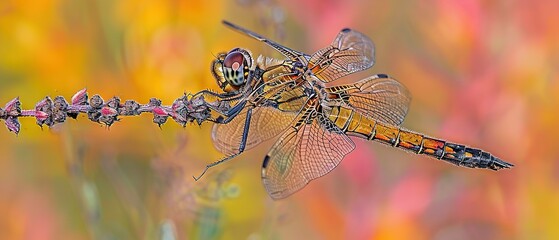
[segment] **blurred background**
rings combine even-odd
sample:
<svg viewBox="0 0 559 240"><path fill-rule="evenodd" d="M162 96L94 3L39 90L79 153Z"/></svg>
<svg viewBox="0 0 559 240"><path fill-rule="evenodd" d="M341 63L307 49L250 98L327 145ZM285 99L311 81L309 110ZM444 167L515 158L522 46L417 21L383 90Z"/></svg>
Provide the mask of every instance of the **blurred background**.
<svg viewBox="0 0 559 240"><path fill-rule="evenodd" d="M300 192L282 201L272 201L263 188L260 178L261 163L273 140L211 170L197 183L190 177L202 171L205 165L222 157L211 145L211 124L181 126L171 121L160 127L151 122L151 115L123 119L110 128L91 122L84 115L49 129L36 126L34 119L21 119L22 131L17 136L5 129L0 130L0 232L2 239L395 239L559 239L559 153L555 140L559 133L559 43L559 2L550 0L534 1L427 0L415 1L316 0L304 1L243 0L233 1L117 1L101 0L79 1L57 0L31 1L4 0L0 2L0 104L19 96L25 109L31 109L42 97L61 95L68 99L82 87L107 99L114 96L146 103L153 96L169 104L184 93L217 88L208 68L217 53L237 47L249 48L253 53L281 57L267 46L225 28L220 22L226 19L260 33L297 50L311 53L329 44L341 28L350 27L365 33L375 42L377 63L371 70L348 78L356 79L376 73L390 74L407 86L414 97L404 127L426 134L484 149L516 165L513 169L496 172L461 168L373 143L355 140L357 147L331 174L312 182Z"/></svg>

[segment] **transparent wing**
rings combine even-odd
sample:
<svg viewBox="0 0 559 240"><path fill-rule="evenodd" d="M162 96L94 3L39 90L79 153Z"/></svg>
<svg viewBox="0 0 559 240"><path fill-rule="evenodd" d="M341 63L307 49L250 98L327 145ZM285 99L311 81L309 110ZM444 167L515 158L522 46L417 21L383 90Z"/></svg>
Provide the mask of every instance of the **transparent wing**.
<svg viewBox="0 0 559 240"><path fill-rule="evenodd" d="M329 96L328 105L335 106L343 106L353 109L366 116L379 121L397 126L402 123L408 111L411 99L411 95L407 89L402 84L386 75L382 74L378 74L361 80L355 83L330 87L325 89Z"/></svg>
<svg viewBox="0 0 559 240"><path fill-rule="evenodd" d="M252 107L252 112L245 149L246 150L253 148L260 143L278 135L290 125L296 116L301 110L308 99L302 87L290 88L288 84L278 86L264 87L262 92L251 97L251 101L256 101L257 106L248 105L236 116L228 124L214 124L212 131L212 140L216 149L224 154L229 156L239 152L240 144L242 140L248 109Z"/></svg>
<svg viewBox="0 0 559 240"><path fill-rule="evenodd" d="M227 26L237 31L253 38L257 40L265 43L275 49L281 53L285 56L291 59L298 59L302 60L305 59L306 54L293 50L273 41L256 33L244 28L224 20L222 23Z"/></svg>
<svg viewBox="0 0 559 240"><path fill-rule="evenodd" d="M293 128L289 128L279 139L264 159L262 170L262 180L265 187L270 196L275 199L280 199L288 196L301 189L310 181L326 174L335 168L347 154L351 152L355 147L354 143L338 128L330 121L320 114L313 118L316 113L315 109L308 109L299 115Z"/></svg>
<svg viewBox="0 0 559 240"><path fill-rule="evenodd" d="M329 82L350 74L370 68L374 64L375 60L374 55L375 51L373 42L366 36L359 32L347 28L340 31L340 32L330 46L320 50L311 56L308 66L315 75L325 82Z"/></svg>
<svg viewBox="0 0 559 240"><path fill-rule="evenodd" d="M245 150L251 149L260 143L280 134L284 130L286 129L296 116L294 113L284 112L272 107L255 107L252 111L247 139L246 143ZM227 124L214 124L212 131L212 141L217 150L228 156L239 153L239 147L242 140L245 123L247 117L248 107L245 107L242 111Z"/></svg>
<svg viewBox="0 0 559 240"><path fill-rule="evenodd" d="M280 88L276 87L264 87L264 93L260 96L265 96L269 101L264 105L274 105L278 109L285 112L291 112L298 113L303 107L308 100L308 97L303 87L298 86L298 87L291 88L288 84Z"/></svg>

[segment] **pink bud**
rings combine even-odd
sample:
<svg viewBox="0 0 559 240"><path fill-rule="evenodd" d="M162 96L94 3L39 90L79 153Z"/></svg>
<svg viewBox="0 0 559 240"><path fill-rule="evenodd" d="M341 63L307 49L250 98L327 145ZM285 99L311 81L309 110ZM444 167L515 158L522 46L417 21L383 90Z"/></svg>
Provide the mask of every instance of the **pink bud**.
<svg viewBox="0 0 559 240"><path fill-rule="evenodd" d="M46 97L35 105L35 109L38 110L45 110L42 108L47 107L45 108L50 108L51 103L52 105L52 100L48 96Z"/></svg>
<svg viewBox="0 0 559 240"><path fill-rule="evenodd" d="M15 116L19 114L21 112L20 105L19 97L17 97L13 99L6 104L4 110L9 114L7 115Z"/></svg>
<svg viewBox="0 0 559 240"><path fill-rule="evenodd" d="M20 124L17 118L15 117L8 117L5 121L5 123L9 131L13 132L17 134L19 133L20 129Z"/></svg>
<svg viewBox="0 0 559 240"><path fill-rule="evenodd" d="M87 102L88 97L87 93L87 89L85 88L83 88L83 89L79 91L75 94L73 96L71 99L71 104L74 105L82 105Z"/></svg>
<svg viewBox="0 0 559 240"><path fill-rule="evenodd" d="M104 116L116 116L118 113L116 109L109 107L103 107L100 112Z"/></svg>
<svg viewBox="0 0 559 240"><path fill-rule="evenodd" d="M155 115L162 116L168 116L168 113L162 108L158 106L159 107L155 107L153 110L153 114Z"/></svg>
<svg viewBox="0 0 559 240"><path fill-rule="evenodd" d="M49 116L48 114L42 111L35 111L35 116L38 121L45 121Z"/></svg>
<svg viewBox="0 0 559 240"><path fill-rule="evenodd" d="M182 108L185 106L183 102L181 101L175 101L172 105L172 109L175 110Z"/></svg>

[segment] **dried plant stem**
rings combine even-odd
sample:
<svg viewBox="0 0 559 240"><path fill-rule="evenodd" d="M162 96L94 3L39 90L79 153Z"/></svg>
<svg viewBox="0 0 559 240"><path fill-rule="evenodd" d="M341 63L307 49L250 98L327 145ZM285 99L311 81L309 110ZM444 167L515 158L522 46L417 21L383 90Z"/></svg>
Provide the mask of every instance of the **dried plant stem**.
<svg viewBox="0 0 559 240"><path fill-rule="evenodd" d="M69 104L63 97L58 96L53 99L47 96L36 104L34 109L29 110L21 109L21 104L18 97L14 98L6 104L4 108L0 108L0 119L4 120L8 130L18 134L20 130L20 124L18 119L21 117L36 117L36 123L40 126L46 125L50 127L55 124L64 122L68 117L75 118L81 113L86 114L91 121L100 123L110 126L122 116L134 116L146 113L153 113L153 122L160 125L166 122L169 117L183 126L190 122L195 122L199 124L205 121L214 121L211 116L212 110L211 106L217 106L221 104L217 101L210 103L205 101L203 92L192 94L185 94L181 97L177 98L171 106L162 105L161 100L152 97L147 104L140 104L133 100L127 100L123 104L117 96L105 101L99 95L95 95L89 99L86 89L82 89L74 95Z"/></svg>

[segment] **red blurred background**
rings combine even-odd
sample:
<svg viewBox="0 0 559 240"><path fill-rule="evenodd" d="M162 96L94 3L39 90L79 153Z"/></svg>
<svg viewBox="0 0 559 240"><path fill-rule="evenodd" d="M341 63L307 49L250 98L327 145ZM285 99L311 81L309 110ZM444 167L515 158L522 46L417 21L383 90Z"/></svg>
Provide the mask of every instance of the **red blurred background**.
<svg viewBox="0 0 559 240"><path fill-rule="evenodd" d="M559 135L559 83L558 79L559 33L559 2L550 0L534 1L429 0L415 1L273 1L269 0L209 1L71 1L63 0L23 1L5 0L0 3L0 103L18 96L27 110L46 95L69 97L83 87L108 99L113 96L145 102L154 96L169 104L184 93L217 88L208 68L215 54L237 47L247 48L256 54L280 57L266 46L226 28L219 23L224 18L300 51L311 53L329 44L342 27L351 27L364 33L375 41L377 62L373 69L349 78L355 79L376 73L389 73L407 86L414 98L404 126L426 134L482 148L516 165L514 169L497 172L461 168L356 139L357 148L337 169L286 200L271 201L260 182L261 162L273 140L211 170L201 181L194 182L190 176L200 173L204 165L222 157L212 146L210 138L211 125L181 127L171 121L160 128L151 122L151 115L124 119L109 128L89 122L84 115L50 129L37 127L32 119L22 119L22 132L17 137L6 130L0 132L0 236L7 239L368 239L559 239L559 199L559 155L554 137Z"/></svg>

